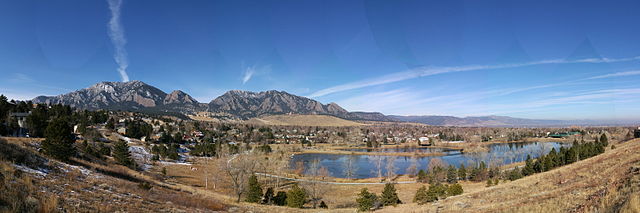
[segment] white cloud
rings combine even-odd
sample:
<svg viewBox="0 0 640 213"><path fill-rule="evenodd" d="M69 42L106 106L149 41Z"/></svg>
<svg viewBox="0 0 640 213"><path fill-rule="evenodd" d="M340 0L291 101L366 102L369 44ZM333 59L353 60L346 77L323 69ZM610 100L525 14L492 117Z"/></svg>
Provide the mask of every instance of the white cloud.
<svg viewBox="0 0 640 213"><path fill-rule="evenodd" d="M266 74L270 72L271 71L271 67L270 65L266 65L266 66L259 67L255 66L251 66L244 68L242 79L242 84L244 84L246 83L254 77L254 76Z"/></svg>
<svg viewBox="0 0 640 213"><path fill-rule="evenodd" d="M244 84L249 81L252 77L254 75L255 71L254 67L250 67L246 68L243 75L242 82Z"/></svg>
<svg viewBox="0 0 640 213"><path fill-rule="evenodd" d="M8 79L12 82L17 83L29 83L34 82L34 79L27 75L22 73L14 73L12 78Z"/></svg>
<svg viewBox="0 0 640 213"><path fill-rule="evenodd" d="M123 0L108 0L109 8L111 12L111 18L108 23L109 36L115 48L114 59L118 65L118 71L120 75L123 82L129 81L128 75L126 71L128 64L127 52L125 48L127 41L124 35L124 29L120 20L121 14L121 8Z"/></svg>
<svg viewBox="0 0 640 213"><path fill-rule="evenodd" d="M633 70L635 71L630 71L620 72L608 74L596 76L588 78L587 79L587 80L594 79L598 79L614 77L629 76L636 75L640 75L640 70Z"/></svg>
<svg viewBox="0 0 640 213"><path fill-rule="evenodd" d="M496 65L477 65L465 66L443 67L422 67L403 72L394 73L376 78L374 78L353 82L331 87L314 92L308 97L313 98L323 96L334 93L356 89L372 86L380 85L402 81L416 78L440 74L458 72L477 71L481 70L514 68L539 65L554 64L587 63L607 63L622 62L640 60L640 56L637 57L613 59L609 58L596 58L576 60L563 60L561 59L537 61L525 63L506 64Z"/></svg>

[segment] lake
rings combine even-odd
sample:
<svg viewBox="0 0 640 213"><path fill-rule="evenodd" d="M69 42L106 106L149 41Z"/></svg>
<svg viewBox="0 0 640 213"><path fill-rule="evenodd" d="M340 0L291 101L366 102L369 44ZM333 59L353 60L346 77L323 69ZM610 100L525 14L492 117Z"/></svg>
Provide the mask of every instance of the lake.
<svg viewBox="0 0 640 213"><path fill-rule="evenodd" d="M557 150L562 146L569 147L570 143L544 142L533 142L529 143L510 143L490 144L488 152L472 153L461 153L456 150L442 150L445 156L415 157L418 164L418 169L426 170L429 163L432 158L439 158L448 165L453 165L457 167L462 164L466 166L475 165L481 161L483 161L489 165L501 165L525 161L528 154L533 158L548 153L553 147ZM327 168L331 176L341 178L345 178L344 170L346 162L350 160L356 169L353 178L366 178L377 177L377 168L374 163L379 158L384 162L383 167L386 167L388 161L393 161L396 174L405 174L407 169L411 164L413 157L395 156L363 155L331 154L309 153L294 155L290 161L291 168L295 168L297 162L302 162L305 166L305 171L311 164L310 162L316 159L320 161L320 166ZM369 151L390 152L403 152L404 147L388 149L377 149L373 150L369 149L356 148L345 150L363 152ZM429 150L421 147L406 150L410 152L421 151L429 152L436 151L442 148L430 148L436 150ZM386 169L382 168L384 174Z"/></svg>

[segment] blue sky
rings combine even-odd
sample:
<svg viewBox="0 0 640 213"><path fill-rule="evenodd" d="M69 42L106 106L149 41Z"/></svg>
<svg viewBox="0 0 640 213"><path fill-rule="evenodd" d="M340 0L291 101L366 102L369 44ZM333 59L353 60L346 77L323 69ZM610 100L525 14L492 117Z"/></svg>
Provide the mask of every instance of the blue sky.
<svg viewBox="0 0 640 213"><path fill-rule="evenodd" d="M141 80L168 92L179 88L202 102L208 102L229 89L258 91L275 89L313 98L324 103L335 102L352 111L378 111L387 114L412 115L452 115L456 116L501 115L530 118L573 119L640 119L640 12L640 1L429 1L339 0L241 1L94 0L0 0L0 92L16 99L29 99L39 95L55 95L86 87L101 81Z"/></svg>

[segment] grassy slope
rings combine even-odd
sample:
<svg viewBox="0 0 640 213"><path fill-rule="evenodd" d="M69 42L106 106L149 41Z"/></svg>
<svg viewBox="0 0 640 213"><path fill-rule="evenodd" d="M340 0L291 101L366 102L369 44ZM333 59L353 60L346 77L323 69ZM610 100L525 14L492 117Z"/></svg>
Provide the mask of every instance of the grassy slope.
<svg viewBox="0 0 640 213"><path fill-rule="evenodd" d="M598 208L609 209L620 205L627 205L622 208L637 208L637 192L637 187L630 192L627 187L634 184L628 184L630 179L637 179L640 175L629 170L640 167L640 138L621 144L616 144L617 148L613 150L609 150L601 155L543 173L537 174L515 181L449 198L434 204L419 206L415 204L408 204L397 207L386 207L380 212L520 212L591 212ZM619 196L617 192L627 190L627 195Z"/></svg>
<svg viewBox="0 0 640 213"><path fill-rule="evenodd" d="M247 121L248 123L266 125L277 125L300 126L359 126L363 124L331 116L323 115L273 115L271 116L266 116L258 118L254 118Z"/></svg>

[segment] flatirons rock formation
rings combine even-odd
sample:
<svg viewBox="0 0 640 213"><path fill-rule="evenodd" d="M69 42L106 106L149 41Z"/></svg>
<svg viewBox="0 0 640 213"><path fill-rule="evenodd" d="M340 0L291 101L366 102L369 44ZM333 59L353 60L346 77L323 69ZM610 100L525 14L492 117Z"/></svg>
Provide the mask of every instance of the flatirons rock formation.
<svg viewBox="0 0 640 213"><path fill-rule="evenodd" d="M290 94L286 92L273 90L262 92L252 92L236 90L232 90L213 100L208 104L200 103L185 92L177 90L168 94L157 88L140 81L132 81L128 82L102 82L81 90L57 96L40 96L33 99L33 103L62 104L69 105L81 109L87 109L91 110L104 109L136 110L170 112L186 114L192 114L199 111L208 111L234 119L248 119L266 115L295 114L310 114L329 115L352 120L365 120L388 121L392 120L380 113L349 112L335 103L323 104L317 101L307 98Z"/></svg>
<svg viewBox="0 0 640 213"><path fill-rule="evenodd" d="M352 120L374 120L369 118L374 118L377 120L388 120L388 118L379 116L359 116L363 113L351 113L341 107L335 103L330 103L325 105L317 101L304 97L293 95L283 91L277 91L273 90L262 92L250 92L246 91L232 90L215 99L209 103L209 111L217 113L224 113L234 115L241 119L247 119L266 115L289 114L308 114L329 115Z"/></svg>

